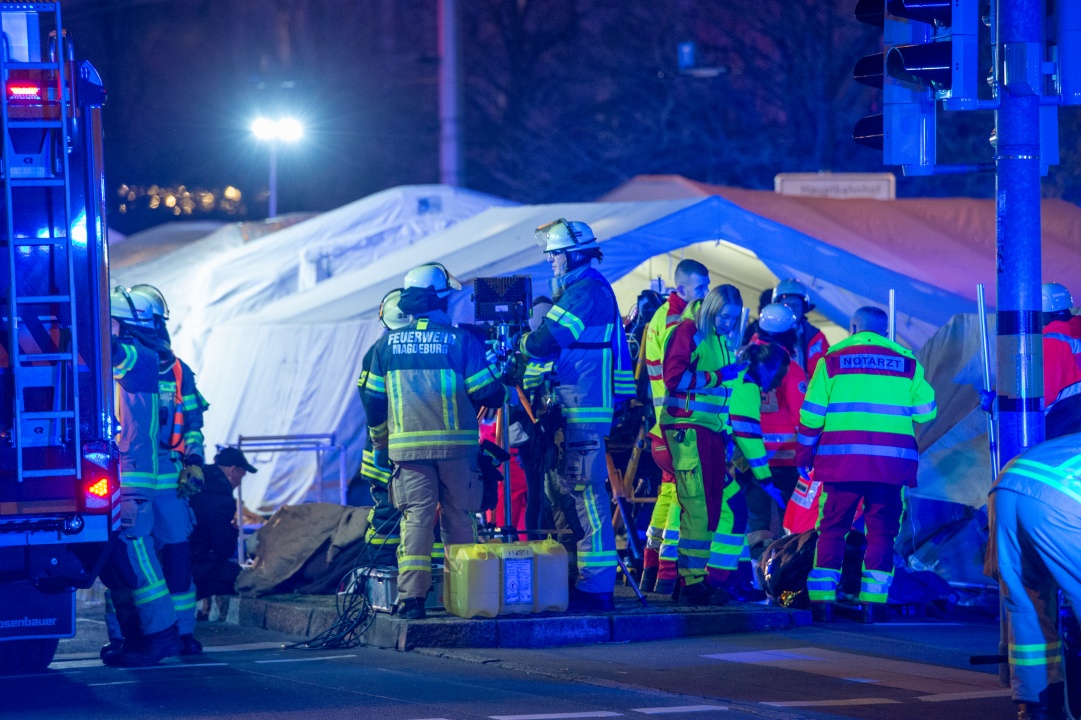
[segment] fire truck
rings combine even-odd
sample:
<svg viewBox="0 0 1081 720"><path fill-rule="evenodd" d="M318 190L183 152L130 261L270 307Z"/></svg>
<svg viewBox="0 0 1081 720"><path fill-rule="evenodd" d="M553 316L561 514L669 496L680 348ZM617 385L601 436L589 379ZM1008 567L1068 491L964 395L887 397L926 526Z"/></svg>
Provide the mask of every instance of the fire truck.
<svg viewBox="0 0 1081 720"><path fill-rule="evenodd" d="M0 674L40 671L52 661L59 639L75 634L75 590L92 586L119 528L118 452L115 446L110 349L109 279L102 156L103 83L93 65L79 57L61 22L60 2L0 3L2 23L0 129L0 341Z"/></svg>

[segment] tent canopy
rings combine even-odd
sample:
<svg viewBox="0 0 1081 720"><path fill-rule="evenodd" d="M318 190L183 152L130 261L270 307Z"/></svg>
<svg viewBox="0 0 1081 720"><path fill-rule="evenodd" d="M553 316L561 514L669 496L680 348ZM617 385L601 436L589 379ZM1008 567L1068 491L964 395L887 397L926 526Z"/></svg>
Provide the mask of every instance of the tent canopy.
<svg viewBox="0 0 1081 720"><path fill-rule="evenodd" d="M363 269L327 278L310 289L289 296L226 323L209 325L201 358L203 393L216 405L207 416L207 438L215 443L235 442L239 434L268 435L333 432L348 445L347 467L359 466L364 415L354 386L364 352L383 332L377 318L378 301L414 266L427 261L441 261L460 279L523 273L533 278L535 295L546 292L550 269L532 234L537 226L559 217L586 221L595 229L605 256L598 269L612 282L629 275L652 258L694 247L711 254L711 263L720 269L753 264L765 288L775 277L798 277L811 287L821 313L844 325L851 311L862 304L884 304L889 287L898 293L898 337L916 347L955 313L973 309L971 301L910 279L714 196L704 198L628 203L592 203L490 208L443 231L420 238L406 248L388 248ZM269 466L245 492L246 502L256 509L302 500L313 478L314 462L305 458L257 458ZM469 290L455 294L453 313L459 322L473 319ZM623 292L623 308L647 284L636 281Z"/></svg>
<svg viewBox="0 0 1081 720"><path fill-rule="evenodd" d="M601 198L605 201L657 200L714 196L722 197L759 217L773 221L920 282L975 302L977 282L986 285L988 303L995 303L996 212L994 199L950 198L912 198L887 201L864 199L840 199L783 196L769 191L739 189L700 183L676 175L645 175L634 178ZM1043 275L1045 280L1060 282L1081 294L1081 207L1059 199L1042 200Z"/></svg>

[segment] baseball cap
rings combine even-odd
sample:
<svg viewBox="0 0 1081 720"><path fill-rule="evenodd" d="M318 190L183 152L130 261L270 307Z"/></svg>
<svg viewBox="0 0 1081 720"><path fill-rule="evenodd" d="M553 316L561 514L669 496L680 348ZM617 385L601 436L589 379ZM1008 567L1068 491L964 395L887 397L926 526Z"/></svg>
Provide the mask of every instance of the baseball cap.
<svg viewBox="0 0 1081 720"><path fill-rule="evenodd" d="M242 467L249 473L256 473L257 469L248 462L244 454L239 448L231 447L225 447L218 452L215 457L215 464L221 466L229 466Z"/></svg>

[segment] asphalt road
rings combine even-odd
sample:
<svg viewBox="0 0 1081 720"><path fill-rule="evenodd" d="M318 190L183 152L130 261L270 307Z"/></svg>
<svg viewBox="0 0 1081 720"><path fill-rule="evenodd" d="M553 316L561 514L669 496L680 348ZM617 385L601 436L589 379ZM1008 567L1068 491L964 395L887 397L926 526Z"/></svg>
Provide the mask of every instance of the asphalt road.
<svg viewBox="0 0 1081 720"><path fill-rule="evenodd" d="M935 624L864 626L848 623L790 631L695 638L669 641L536 650L464 650L403 653L365 648L313 651L282 648L291 639L271 632L203 622L197 632L209 649L202 657L173 659L156 668L123 670L102 667L94 651L105 635L95 612L80 612L79 637L62 643L56 663L43 675L0 678L0 716L19 718L125 719L202 718L429 720L562 720L615 717L632 719L660 715L676 720L741 720L745 718L926 718L930 720L1003 719L1017 715L991 668L976 672L967 666L968 655L994 653L998 629L989 625Z"/></svg>

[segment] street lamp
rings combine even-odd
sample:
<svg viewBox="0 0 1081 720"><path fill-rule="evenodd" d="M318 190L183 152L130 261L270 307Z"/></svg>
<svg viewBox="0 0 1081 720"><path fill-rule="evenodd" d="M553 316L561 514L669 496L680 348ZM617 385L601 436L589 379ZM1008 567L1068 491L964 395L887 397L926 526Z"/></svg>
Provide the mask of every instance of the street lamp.
<svg viewBox="0 0 1081 720"><path fill-rule="evenodd" d="M251 131L255 138L268 144L269 156L269 218L277 217L277 149L279 142L290 143L300 140L303 135L303 126L297 119L290 117L285 117L274 120L264 117L258 117L251 123Z"/></svg>

